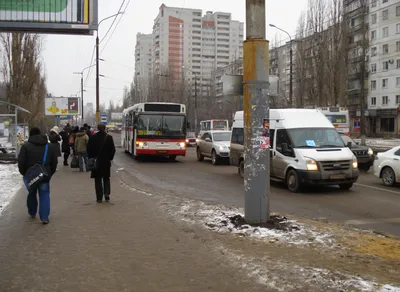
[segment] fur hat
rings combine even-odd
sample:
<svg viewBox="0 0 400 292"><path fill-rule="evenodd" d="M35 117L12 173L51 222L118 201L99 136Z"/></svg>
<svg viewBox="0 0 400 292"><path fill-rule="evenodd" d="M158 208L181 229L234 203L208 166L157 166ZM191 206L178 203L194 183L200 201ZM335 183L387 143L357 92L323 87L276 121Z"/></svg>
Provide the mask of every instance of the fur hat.
<svg viewBox="0 0 400 292"><path fill-rule="evenodd" d="M55 126L50 130L56 133L57 134L59 134L60 130L59 127Z"/></svg>

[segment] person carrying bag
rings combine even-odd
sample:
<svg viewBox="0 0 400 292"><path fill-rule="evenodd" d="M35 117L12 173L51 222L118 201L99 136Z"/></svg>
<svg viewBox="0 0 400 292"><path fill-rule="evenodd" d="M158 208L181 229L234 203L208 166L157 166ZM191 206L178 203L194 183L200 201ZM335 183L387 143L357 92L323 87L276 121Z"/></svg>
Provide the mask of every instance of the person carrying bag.
<svg viewBox="0 0 400 292"><path fill-rule="evenodd" d="M101 153L103 149L105 143L108 136L108 134L106 134L99 152L98 156L94 157L88 159L87 167L89 171L94 171L98 170L99 166L98 159L98 157Z"/></svg>
<svg viewBox="0 0 400 292"><path fill-rule="evenodd" d="M39 185L40 184L44 182L49 180L49 175L46 170L44 166L46 162L48 152L49 144L46 144L44 153L42 161L42 164L36 164L29 168L23 177L23 180L26 187L28 191L31 191L37 189Z"/></svg>

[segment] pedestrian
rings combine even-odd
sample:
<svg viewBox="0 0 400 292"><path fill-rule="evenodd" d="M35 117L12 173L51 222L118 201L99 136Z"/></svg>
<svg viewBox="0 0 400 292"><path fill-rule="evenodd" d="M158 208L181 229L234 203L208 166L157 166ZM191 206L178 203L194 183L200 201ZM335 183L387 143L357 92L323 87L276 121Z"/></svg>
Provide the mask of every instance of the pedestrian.
<svg viewBox="0 0 400 292"><path fill-rule="evenodd" d="M60 135L62 139L62 145L61 147L64 154L64 166L68 166L68 159L71 153L71 149L69 143L69 138L72 131L72 129L69 123L68 123L60 133Z"/></svg>
<svg viewBox="0 0 400 292"><path fill-rule="evenodd" d="M61 151L59 143L60 140L61 142L61 138L59 134L60 131L58 127L56 126L52 128L49 133L49 140L53 147L54 147L57 154L57 157L61 157Z"/></svg>
<svg viewBox="0 0 400 292"><path fill-rule="evenodd" d="M77 153L79 161L79 166L80 172L83 172L83 164L85 164L85 170L88 171L88 164L87 147L89 140L89 138L84 127L83 126L77 134L76 133L75 144L75 153Z"/></svg>
<svg viewBox="0 0 400 292"><path fill-rule="evenodd" d="M83 127L85 128L86 133L90 139L91 135L92 137L92 132L90 131L90 127L86 122Z"/></svg>
<svg viewBox="0 0 400 292"><path fill-rule="evenodd" d="M71 135L69 137L69 145L72 149L73 156L76 156L75 147L74 148L76 135L79 131L79 127L77 126L76 125L72 131Z"/></svg>
<svg viewBox="0 0 400 292"><path fill-rule="evenodd" d="M21 148L18 158L18 164L19 172L24 176L33 165L43 163L45 169L48 175L48 179L29 191L27 198L27 204L28 212L32 219L36 217L38 206L37 193L39 193L39 216L43 224L49 224L50 204L50 180L56 171L57 170L58 158L54 147L48 147L48 139L46 135L42 135L38 128L32 128L30 131L30 136L27 143L24 143ZM46 145L47 147L47 155L46 152ZM46 158L44 162L42 161Z"/></svg>
<svg viewBox="0 0 400 292"><path fill-rule="evenodd" d="M114 142L113 137L107 134L105 125L99 123L98 128L98 132L92 136L89 140L88 147L88 158L97 158L97 169L92 171L91 176L95 181L95 187L97 202L101 203L104 197L106 202L110 201L111 185L110 187L111 166L111 162L114 158L115 153L116 151Z"/></svg>

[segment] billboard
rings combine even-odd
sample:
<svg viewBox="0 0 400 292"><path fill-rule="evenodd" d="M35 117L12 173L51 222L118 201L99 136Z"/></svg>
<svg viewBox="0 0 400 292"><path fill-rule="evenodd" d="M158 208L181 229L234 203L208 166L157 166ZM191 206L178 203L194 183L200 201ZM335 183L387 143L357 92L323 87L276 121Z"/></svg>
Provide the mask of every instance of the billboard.
<svg viewBox="0 0 400 292"><path fill-rule="evenodd" d="M41 33L70 34L74 34L93 35L94 29L96 31L98 18L97 14L98 6L98 0L0 0L0 32L11 32L15 31Z"/></svg>
<svg viewBox="0 0 400 292"><path fill-rule="evenodd" d="M45 115L50 116L55 116L76 115L80 115L80 101L79 103L80 98L76 97L53 97L51 98L45 98Z"/></svg>
<svg viewBox="0 0 400 292"><path fill-rule="evenodd" d="M111 113L111 121L116 122L118 122L122 121L123 115L123 113L122 113L115 112Z"/></svg>

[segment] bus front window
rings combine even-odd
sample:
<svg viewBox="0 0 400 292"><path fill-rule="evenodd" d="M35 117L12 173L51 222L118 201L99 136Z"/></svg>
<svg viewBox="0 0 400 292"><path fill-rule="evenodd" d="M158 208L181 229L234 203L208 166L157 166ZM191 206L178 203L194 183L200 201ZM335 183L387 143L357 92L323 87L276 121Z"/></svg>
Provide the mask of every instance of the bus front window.
<svg viewBox="0 0 400 292"><path fill-rule="evenodd" d="M347 120L345 115L326 115L326 116L331 123L336 124L344 124L348 121Z"/></svg>
<svg viewBox="0 0 400 292"><path fill-rule="evenodd" d="M213 129L228 129L227 121L213 121Z"/></svg>

